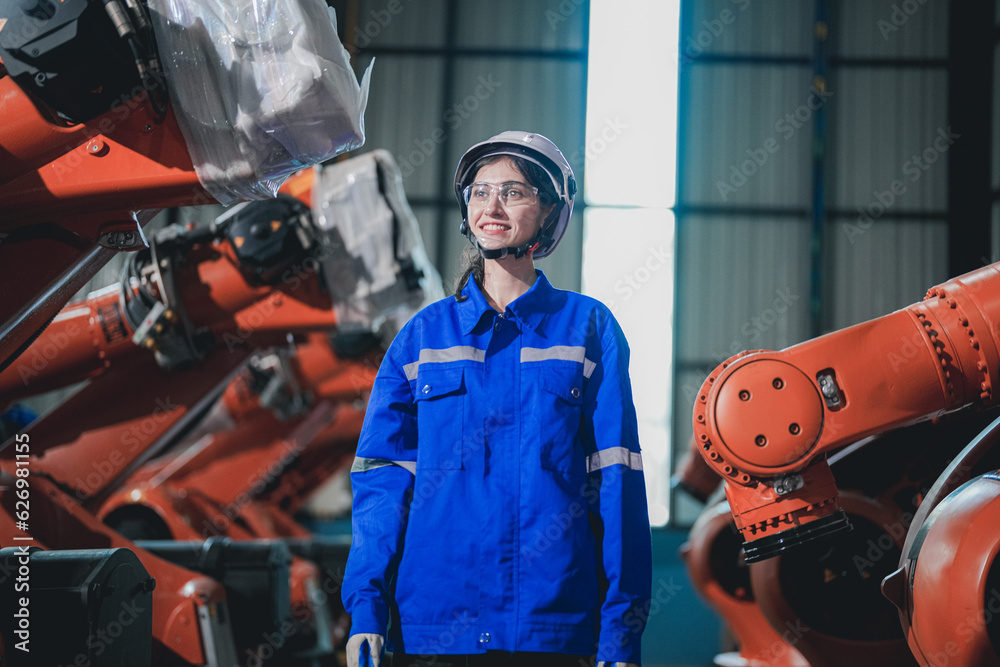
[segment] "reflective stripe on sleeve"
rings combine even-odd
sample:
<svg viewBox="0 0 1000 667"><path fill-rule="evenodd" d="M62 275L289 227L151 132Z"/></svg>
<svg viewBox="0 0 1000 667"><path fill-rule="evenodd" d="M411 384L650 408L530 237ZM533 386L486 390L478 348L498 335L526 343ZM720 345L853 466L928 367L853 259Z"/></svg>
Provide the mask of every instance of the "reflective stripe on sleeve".
<svg viewBox="0 0 1000 667"><path fill-rule="evenodd" d="M454 361L465 360L481 362L485 362L485 351L469 346L454 346L449 348L439 349L422 349L419 354L418 360L402 366L407 380L414 380L417 376L419 365L426 363L440 363Z"/></svg>
<svg viewBox="0 0 1000 667"><path fill-rule="evenodd" d="M552 360L572 361L583 364L583 376L589 378L596 367L596 363L586 358L584 346L553 346L548 348L538 348L528 347L522 348L520 360L522 363Z"/></svg>
<svg viewBox="0 0 1000 667"><path fill-rule="evenodd" d="M414 461L396 461L380 458L376 458L356 457L352 466L351 472L365 472L374 469L387 466L396 466L405 469L415 476L416 464Z"/></svg>
<svg viewBox="0 0 1000 667"><path fill-rule="evenodd" d="M631 469L639 471L643 470L641 454L637 452L633 452L624 447L615 447L602 450L600 450L589 456L587 462L587 472L590 473L612 465L618 464L626 466Z"/></svg>

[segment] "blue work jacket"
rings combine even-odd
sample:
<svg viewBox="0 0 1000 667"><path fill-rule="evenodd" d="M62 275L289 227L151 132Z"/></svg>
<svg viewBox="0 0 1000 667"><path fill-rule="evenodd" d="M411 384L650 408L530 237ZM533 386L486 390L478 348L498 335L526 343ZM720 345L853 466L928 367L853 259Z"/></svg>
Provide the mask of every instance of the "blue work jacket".
<svg viewBox="0 0 1000 667"><path fill-rule="evenodd" d="M535 284L501 314L489 306L474 279L463 288L464 301L450 297L428 306L411 319L391 344L374 383L351 477L353 488L353 540L343 585L343 601L352 618L352 633L388 634L388 649L413 654L470 654L498 650L597 655L599 660L640 662L640 641L651 602L651 540L635 413L628 374L628 346L614 317L602 303L578 293L556 290L539 270Z"/></svg>

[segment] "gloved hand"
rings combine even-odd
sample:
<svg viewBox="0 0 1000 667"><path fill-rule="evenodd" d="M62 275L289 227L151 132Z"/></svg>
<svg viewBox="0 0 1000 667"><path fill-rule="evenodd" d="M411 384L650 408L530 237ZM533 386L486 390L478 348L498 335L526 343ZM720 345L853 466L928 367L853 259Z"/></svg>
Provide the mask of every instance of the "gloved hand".
<svg viewBox="0 0 1000 667"><path fill-rule="evenodd" d="M384 648L384 637L380 635L371 633L361 633L350 637L346 648L348 667L381 667Z"/></svg>
<svg viewBox="0 0 1000 667"><path fill-rule="evenodd" d="M638 663L631 663L615 662L609 663L605 661L601 661L597 663L597 667L639 667Z"/></svg>

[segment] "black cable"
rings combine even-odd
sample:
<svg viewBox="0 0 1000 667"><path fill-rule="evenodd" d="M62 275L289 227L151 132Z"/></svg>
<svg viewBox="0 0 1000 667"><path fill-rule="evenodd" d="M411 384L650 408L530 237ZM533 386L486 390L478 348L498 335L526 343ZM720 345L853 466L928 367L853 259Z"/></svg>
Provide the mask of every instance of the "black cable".
<svg viewBox="0 0 1000 667"><path fill-rule="evenodd" d="M23 343L8 357L0 363L0 374L24 353L31 345L47 328L51 324L58 312L50 318L33 334Z"/></svg>
<svg viewBox="0 0 1000 667"><path fill-rule="evenodd" d="M120 37L126 41L132 53L139 78L148 100L156 123L160 124L166 116L168 102L164 87L164 81L155 42L155 37L149 17L143 13L149 10L137 3L126 0L124 4L116 0L104 0L105 9Z"/></svg>

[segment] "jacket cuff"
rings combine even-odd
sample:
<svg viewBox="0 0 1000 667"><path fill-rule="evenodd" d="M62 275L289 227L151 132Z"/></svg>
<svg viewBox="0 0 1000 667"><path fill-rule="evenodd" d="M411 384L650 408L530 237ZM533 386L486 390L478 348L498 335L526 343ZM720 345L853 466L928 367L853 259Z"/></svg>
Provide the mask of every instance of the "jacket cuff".
<svg viewBox="0 0 1000 667"><path fill-rule="evenodd" d="M601 629L596 661L605 661L609 663L618 662L627 662L641 664L641 635L627 628L621 627Z"/></svg>
<svg viewBox="0 0 1000 667"><path fill-rule="evenodd" d="M375 634L385 637L388 623L388 615L387 610L380 605L374 604L362 606L352 611L351 616L352 623L350 633L352 635L366 633Z"/></svg>

